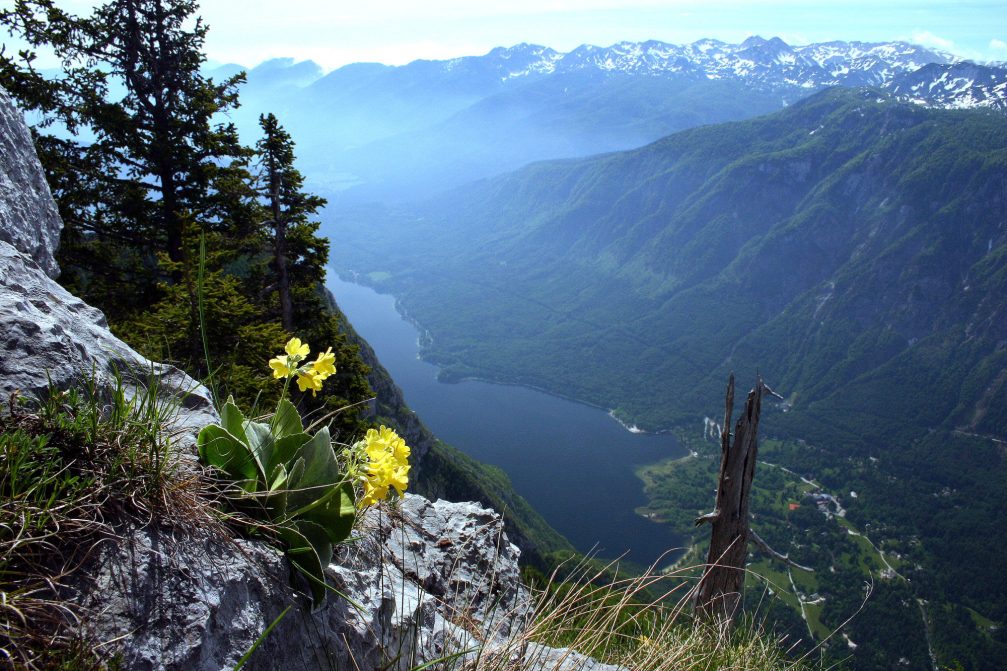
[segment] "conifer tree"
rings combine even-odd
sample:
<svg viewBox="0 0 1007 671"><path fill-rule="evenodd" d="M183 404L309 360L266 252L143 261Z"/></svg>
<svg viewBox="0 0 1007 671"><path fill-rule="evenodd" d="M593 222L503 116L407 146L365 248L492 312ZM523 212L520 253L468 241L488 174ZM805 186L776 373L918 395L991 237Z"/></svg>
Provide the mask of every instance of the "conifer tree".
<svg viewBox="0 0 1007 671"><path fill-rule="evenodd" d="M279 297L281 319L284 329L291 331L294 325L294 308L291 286L291 266L301 257L307 257L305 244L317 248L325 242L313 236L316 226L308 225L308 218L327 203L324 198L302 192L303 178L294 166L293 140L271 113L260 117L259 122L264 135L257 144L260 165L262 169L261 190L268 205L271 218L265 224L272 232L273 253L272 266L275 276L274 286ZM317 278L304 278L313 281ZM324 267L325 259L320 263Z"/></svg>
<svg viewBox="0 0 1007 671"><path fill-rule="evenodd" d="M365 367L340 318L332 310L324 286L329 241L317 235L319 223L309 220L326 201L303 191L303 178L294 167L294 142L272 114L261 119L264 136L254 151L241 147L233 124L215 124L218 114L236 106L241 75L216 84L201 73L206 26L196 17L197 5L193 0L109 0L87 17L76 17L57 8L52 0L16 0L12 9L0 10L0 24L36 48L51 47L63 62L61 77L47 80L35 68L30 49L15 55L0 51L1 82L25 108L44 115L40 127L55 123L71 134L36 135L36 145L65 223L59 258L64 286L105 310L116 333L147 356L173 362L244 403L269 402L278 391L265 364L292 334L335 353L337 370L320 395L294 396L305 412L334 412L331 429L353 436L365 428L361 401L371 396ZM255 178L249 170L254 156L262 173ZM201 239L206 241L205 267L200 264Z"/></svg>
<svg viewBox="0 0 1007 671"><path fill-rule="evenodd" d="M199 71L205 59L202 48L207 28L196 15L197 3L192 0L112 0L97 8L89 18L75 17L54 7L52 0L18 0L13 9L0 12L0 21L34 47L51 47L63 62L65 75L57 82L45 82L33 71L31 52L0 56L0 68L23 104L74 130L85 129L88 136L71 140L50 138L40 143L40 151L66 226L60 262L73 276L64 281L114 314L119 311L102 301L107 287L101 280L134 282L137 309L155 300L158 275L154 254L164 251L172 262L185 262L184 233L189 222L211 228L222 219L215 211L215 185L227 180L228 171L241 170L248 151L241 147L234 124L217 124L214 116L237 105L237 89L243 74L217 84ZM123 254L125 241L133 254Z"/></svg>

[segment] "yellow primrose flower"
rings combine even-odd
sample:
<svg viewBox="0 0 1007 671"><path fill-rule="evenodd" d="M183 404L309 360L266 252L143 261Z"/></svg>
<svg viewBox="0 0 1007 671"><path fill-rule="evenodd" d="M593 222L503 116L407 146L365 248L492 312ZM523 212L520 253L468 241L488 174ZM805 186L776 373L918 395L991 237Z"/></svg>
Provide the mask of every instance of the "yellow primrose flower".
<svg viewBox="0 0 1007 671"><path fill-rule="evenodd" d="M388 483L396 490L400 498L404 495L404 493L408 486L408 472L410 467L407 465L396 465L387 478Z"/></svg>
<svg viewBox="0 0 1007 671"><path fill-rule="evenodd" d="M408 485L408 475L409 465L398 465L387 453L382 459L370 462L367 468L367 473L363 476L364 492L359 505L364 508L386 498L390 488L394 488L401 498Z"/></svg>
<svg viewBox="0 0 1007 671"><path fill-rule="evenodd" d="M335 356L330 346L324 353L320 353L312 364L312 369L317 377L323 380L329 376L335 374L336 370L334 364Z"/></svg>
<svg viewBox="0 0 1007 671"><path fill-rule="evenodd" d="M366 508L375 505L387 496L388 486L381 487L379 483L377 484L376 476L367 475L364 479L364 492L358 504L359 508Z"/></svg>
<svg viewBox="0 0 1007 671"><path fill-rule="evenodd" d="M297 371L297 383L298 387L302 393L310 389L313 396L319 391L321 390L323 380L319 377L311 370L308 370L303 372Z"/></svg>
<svg viewBox="0 0 1007 671"><path fill-rule="evenodd" d="M291 375L291 364L289 357L281 355L273 358L269 361L269 365L273 370L273 374L274 378L281 379Z"/></svg>
<svg viewBox="0 0 1007 671"><path fill-rule="evenodd" d="M401 465L405 465L412 451L404 440L393 430L383 425L378 429L369 429L365 436L366 450L370 458L377 459L381 453L385 453L391 456Z"/></svg>
<svg viewBox="0 0 1007 671"><path fill-rule="evenodd" d="M310 350L308 344L303 343L298 337L291 338L286 344L285 351L290 358L295 358L302 361L308 354Z"/></svg>
<svg viewBox="0 0 1007 671"><path fill-rule="evenodd" d="M389 428L382 426L377 430L371 428L357 447L367 455L368 461L363 478L364 492L359 504L361 508L373 505L387 496L391 486L401 497L408 486L408 474L410 467L407 461L411 451L402 438Z"/></svg>

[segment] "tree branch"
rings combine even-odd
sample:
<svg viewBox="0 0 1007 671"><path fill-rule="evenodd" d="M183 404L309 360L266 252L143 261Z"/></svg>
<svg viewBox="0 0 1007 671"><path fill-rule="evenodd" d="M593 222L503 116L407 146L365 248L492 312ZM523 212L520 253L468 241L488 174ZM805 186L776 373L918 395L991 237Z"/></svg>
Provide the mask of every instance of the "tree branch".
<svg viewBox="0 0 1007 671"><path fill-rule="evenodd" d="M696 527L700 526L705 523L712 523L720 518L720 510L718 509L714 511L696 518L694 524Z"/></svg>

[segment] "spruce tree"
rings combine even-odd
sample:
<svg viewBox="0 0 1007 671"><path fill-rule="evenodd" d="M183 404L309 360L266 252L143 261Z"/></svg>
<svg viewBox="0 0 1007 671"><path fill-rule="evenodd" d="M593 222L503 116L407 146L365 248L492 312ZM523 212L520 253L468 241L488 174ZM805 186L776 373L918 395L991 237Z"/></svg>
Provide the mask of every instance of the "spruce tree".
<svg viewBox="0 0 1007 671"><path fill-rule="evenodd" d="M291 267L300 261L302 265L309 260L309 251L317 251L325 242L313 235L316 227L308 223L308 218L327 203L324 198L302 192L304 178L294 166L294 144L290 136L279 123L276 117L271 113L260 117L259 122L264 135L257 144L260 165L262 170L260 191L268 205L270 219L264 224L272 231L273 255L271 266L275 276L274 286L279 299L282 326L290 332L294 327L294 304L291 285ZM324 278L324 257L316 277L304 277L309 283L319 282Z"/></svg>
<svg viewBox="0 0 1007 671"><path fill-rule="evenodd" d="M40 141L40 150L66 226L60 261L66 274L65 283L112 312L113 319L150 304L156 297L159 274L154 255L162 251L174 263L192 264L182 239L189 223L210 229L221 222L215 185L227 180L227 171L240 170L248 152L241 145L234 125L216 123L215 116L237 105L237 89L243 74L217 84L199 71L205 59L202 48L207 28L196 15L197 3L191 0L113 0L97 8L92 15L83 19L57 9L50 0L19 0L13 9L0 13L0 21L34 47L50 47L63 62L65 75L58 82L43 82L34 71L31 52L0 55L0 66L22 104L75 131L87 131L69 140L50 138ZM105 295L113 281L134 284L129 305L111 304Z"/></svg>

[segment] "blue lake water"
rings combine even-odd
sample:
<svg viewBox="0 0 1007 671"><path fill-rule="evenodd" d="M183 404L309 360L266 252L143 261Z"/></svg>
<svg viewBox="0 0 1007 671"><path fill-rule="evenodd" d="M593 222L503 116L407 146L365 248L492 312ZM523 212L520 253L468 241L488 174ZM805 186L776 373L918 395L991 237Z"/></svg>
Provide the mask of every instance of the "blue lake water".
<svg viewBox="0 0 1007 671"><path fill-rule="evenodd" d="M635 515L634 508L647 503L640 482L633 467L686 453L673 436L631 433L603 410L527 388L476 381L445 383L437 381L437 367L419 359L419 332L397 312L394 297L342 279L330 271L327 285L356 330L372 345L378 357L404 392L406 402L439 438L476 459L502 468L510 477L517 491L578 549L612 559L628 552L627 559L638 564L651 564L669 550L682 548L684 541L665 526ZM669 563L680 553L667 556Z"/></svg>

